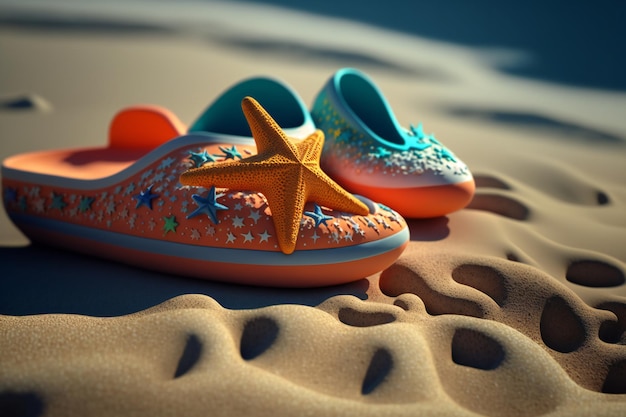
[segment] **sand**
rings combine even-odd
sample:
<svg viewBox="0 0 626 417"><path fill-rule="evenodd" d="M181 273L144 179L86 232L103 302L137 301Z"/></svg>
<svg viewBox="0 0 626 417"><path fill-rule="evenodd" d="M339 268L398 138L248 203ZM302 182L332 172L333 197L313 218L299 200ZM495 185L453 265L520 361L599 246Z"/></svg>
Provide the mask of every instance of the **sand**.
<svg viewBox="0 0 626 417"><path fill-rule="evenodd" d="M186 415L458 415L517 416L624 415L626 408L626 127L626 92L511 75L500 68L526 62L524 51L469 47L352 21L264 5L189 2L175 7L165 2L54 3L10 1L0 7L0 158L33 150L104 145L109 120L121 107L146 102L167 107L189 124L222 89L249 75L274 75L294 86L308 104L334 70L347 66L357 67L376 79L403 124L421 122L469 165L477 181L477 194L468 208L438 219L410 220L411 243L401 258L385 271L348 285L310 290L284 290L235 286L154 273L46 247L31 246L2 211L0 215L0 416Z"/></svg>

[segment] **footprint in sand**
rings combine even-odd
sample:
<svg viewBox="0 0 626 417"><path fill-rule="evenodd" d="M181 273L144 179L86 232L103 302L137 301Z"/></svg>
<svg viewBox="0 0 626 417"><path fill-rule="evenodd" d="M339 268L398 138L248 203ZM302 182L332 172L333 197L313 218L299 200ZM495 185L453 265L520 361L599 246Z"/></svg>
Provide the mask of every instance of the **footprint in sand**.
<svg viewBox="0 0 626 417"><path fill-rule="evenodd" d="M571 167L563 165L553 160L539 159L525 159L519 162L524 164L524 185L531 187L535 190L542 192L546 197L575 205L594 206L603 206L611 203L611 199L606 191L599 189L589 178L585 176L583 171L578 171Z"/></svg>
<svg viewBox="0 0 626 417"><path fill-rule="evenodd" d="M626 345L626 304L614 301L600 304L592 308L570 292L561 284L546 277L545 273L528 266L503 260L482 263L473 262L471 258L447 260L443 258L438 261L440 266L448 262L449 275L439 270L425 269L419 260L398 262L382 273L379 279L379 289L384 294L395 299L392 304L400 307L409 305L403 300L409 295L422 301L428 314L432 316L460 315L500 322L519 331L544 348L578 384L590 390L615 393L621 391L620 378L626 377L626 352L622 349L606 349L607 344ZM460 365L486 370L498 366L499 351L497 345L478 335L460 330L453 340L452 349L453 361ZM571 275L577 273L587 276L586 268L591 268L592 273L604 272L606 283L615 283L622 275L604 264L596 271L597 263L583 263L572 269ZM415 315L424 315L415 309ZM483 357L482 351L491 353Z"/></svg>
<svg viewBox="0 0 626 417"><path fill-rule="evenodd" d="M374 354L371 359L363 380L361 391L362 395L369 395L384 382L386 378L393 368L394 366L393 356L386 348L379 348Z"/></svg>
<svg viewBox="0 0 626 417"><path fill-rule="evenodd" d="M505 355L503 348L498 342L485 334L473 329L460 328L456 330L452 339L451 349L453 362L459 365L465 366L482 370L493 370L499 367L504 359Z"/></svg>
<svg viewBox="0 0 626 417"><path fill-rule="evenodd" d="M581 260L572 262L567 269L566 276L567 281L580 285L588 287L616 287L624 284L626 280L623 272L616 267L605 262L592 260Z"/></svg>
<svg viewBox="0 0 626 417"><path fill-rule="evenodd" d="M414 294L419 297L424 304L427 313L431 315L453 314L481 318L485 317L485 310L478 302L466 298L464 292L455 290L446 283L439 282L436 284L433 280L410 267L396 263L382 273L379 280L379 287L382 293L391 297L397 297L403 294ZM401 302L400 308L405 303Z"/></svg>
<svg viewBox="0 0 626 417"><path fill-rule="evenodd" d="M273 345L279 334L279 327L276 321L271 318L262 316L254 318L245 323L240 342L240 353L243 359L247 361L255 359L262 354Z"/></svg>
<svg viewBox="0 0 626 417"><path fill-rule="evenodd" d="M188 335L188 337L183 351L178 363L174 378L178 378L188 373L200 359L203 349L203 345L199 337L194 334Z"/></svg>
<svg viewBox="0 0 626 417"><path fill-rule="evenodd" d="M573 310L566 300L558 296L553 296L547 300L544 307L541 315L540 328L541 337L546 346L556 351L563 353L569 353L578 350L582 345L587 337L584 324L582 320Z"/></svg>
<svg viewBox="0 0 626 417"><path fill-rule="evenodd" d="M602 392L609 394L626 394L626 360L622 360L611 365L609 371L602 387Z"/></svg>
<svg viewBox="0 0 626 417"><path fill-rule="evenodd" d="M615 314L618 320L607 320L602 323L599 330L599 338L606 343L626 345L626 304L618 302L604 302L596 306L597 309L606 310L610 311Z"/></svg>
<svg viewBox="0 0 626 417"><path fill-rule="evenodd" d="M524 179L525 184L541 192L551 199L555 199L568 203L579 205L595 205L600 206L610 204L610 199L607 193L597 189L585 179L565 168L554 166L547 163L539 165L533 161L536 166L526 169L529 173ZM504 180L491 175L483 174L476 174L475 179L477 191L468 208L486 211L516 220L528 220L531 215L531 208L513 196L515 189Z"/></svg>
<svg viewBox="0 0 626 417"><path fill-rule="evenodd" d="M477 191L475 196L468 208L492 213L518 221L530 221L535 214L547 222L551 202L557 201L561 204L574 204L580 206L601 206L610 205L611 201L607 193L598 189L587 179L568 168L553 163L540 161L523 161L530 164L523 183L517 183L512 180L506 180L495 175L484 174L475 176ZM623 269L606 260L581 257L580 250L567 247L567 243L552 240L554 236L543 239L531 234L535 244L530 244L523 239L516 239L513 244L526 243L527 254L524 248L506 251L504 255L509 261L525 263L536 266L541 260L547 250L555 251L565 258L563 266L564 274L555 270L551 272L555 277L585 287L598 288L617 287L626 284L626 278ZM534 195L532 207L524 202L523 194ZM522 226L538 227L530 222L521 226L521 232L525 230ZM544 232L536 228L537 236L543 236ZM563 229L563 235L567 236L568 231ZM561 220L552 215L555 220Z"/></svg>
<svg viewBox="0 0 626 417"><path fill-rule="evenodd" d="M512 188L504 181L494 176L486 175L475 175L475 180L477 192L467 208L472 209L486 211L516 220L527 220L530 215L530 210L528 206L518 201L510 195Z"/></svg>
<svg viewBox="0 0 626 417"><path fill-rule="evenodd" d="M452 271L452 276L453 280L459 283L473 288L487 295L491 298L501 307L503 306L507 297L507 293L505 285L505 278L500 271L489 266L469 264L464 264L459 266Z"/></svg>
<svg viewBox="0 0 626 417"><path fill-rule="evenodd" d="M370 327L390 323L395 321L396 317L392 314L385 312L364 312L348 307L343 307L338 312L338 319L343 323L350 326L359 327Z"/></svg>

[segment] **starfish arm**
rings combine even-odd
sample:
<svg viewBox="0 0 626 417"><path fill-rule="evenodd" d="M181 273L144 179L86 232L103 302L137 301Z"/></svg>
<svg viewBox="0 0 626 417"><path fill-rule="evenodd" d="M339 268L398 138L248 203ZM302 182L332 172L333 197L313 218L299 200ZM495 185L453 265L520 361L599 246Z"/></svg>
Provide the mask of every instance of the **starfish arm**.
<svg viewBox="0 0 626 417"><path fill-rule="evenodd" d="M369 210L366 205L351 194L345 190L325 174L321 169L317 168L317 170L308 169L304 171L308 181L313 185L309 187L309 192L308 199L322 206L328 207L340 211L361 215L365 215L369 214Z"/></svg>
<svg viewBox="0 0 626 417"><path fill-rule="evenodd" d="M308 170L307 181L311 180L311 184L317 184L314 188L309 191L309 200L317 202L319 204L341 211L364 215L370 213L365 205L345 190L325 174L319 167L319 161L322 152L324 140L324 136L323 132L318 130L302 141L297 143L296 146L301 160Z"/></svg>
<svg viewBox="0 0 626 417"><path fill-rule="evenodd" d="M297 152L295 147L288 139L286 135L280 127L264 108L254 99L250 97L245 97L242 102L242 108L249 125L257 146L258 154L264 154L268 152L288 155L291 160L297 160Z"/></svg>
<svg viewBox="0 0 626 417"><path fill-rule="evenodd" d="M276 237L281 251L286 254L290 254L294 252L298 235L303 212L306 201L306 186L301 175L292 175L284 178L278 187L271 187L263 192L267 200L272 213Z"/></svg>
<svg viewBox="0 0 626 417"><path fill-rule="evenodd" d="M318 129L313 133L303 140L295 144L299 157L301 161L311 162L315 161L317 164L320 159L323 147L324 141L324 132Z"/></svg>
<svg viewBox="0 0 626 417"><path fill-rule="evenodd" d="M268 179L274 176L273 170L280 168L279 166L268 161L264 162L246 161L245 163L241 161L231 161L213 164L199 168L194 168L182 173L180 177L181 184L191 186L198 186L209 188L214 185L223 188L239 189L260 191L268 185Z"/></svg>
<svg viewBox="0 0 626 417"><path fill-rule="evenodd" d="M302 141L292 142L266 111L253 98L247 97L242 101L242 107L257 145L258 154L247 158L231 161L207 164L184 172L180 177L181 184L190 186L219 187L260 192L264 195L271 210L277 240L282 253L289 254L294 252L305 205L308 200L335 210L363 215L370 213L367 206L343 189L323 172L319 166L325 136L318 130ZM320 207L319 212L310 213L318 226L327 220ZM202 211L220 209L216 205ZM231 152L226 148L220 148L225 152Z"/></svg>

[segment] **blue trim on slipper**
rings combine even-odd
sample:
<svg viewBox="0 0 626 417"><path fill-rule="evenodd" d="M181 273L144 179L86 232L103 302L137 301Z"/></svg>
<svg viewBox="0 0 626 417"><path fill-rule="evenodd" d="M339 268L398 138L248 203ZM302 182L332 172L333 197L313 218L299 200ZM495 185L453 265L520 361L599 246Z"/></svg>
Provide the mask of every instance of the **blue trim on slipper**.
<svg viewBox="0 0 626 417"><path fill-rule="evenodd" d="M313 250L299 250L289 255L285 255L281 252L255 250L220 248L171 242L107 231L79 225L22 214L10 213L13 222L18 225L22 224L67 235L125 248L152 253L156 256L164 255L190 259L207 262L221 262L248 265L281 266L297 266L335 264L361 260L386 253L399 247L408 241L410 236L408 227L397 233L388 237L348 247L341 247Z"/></svg>

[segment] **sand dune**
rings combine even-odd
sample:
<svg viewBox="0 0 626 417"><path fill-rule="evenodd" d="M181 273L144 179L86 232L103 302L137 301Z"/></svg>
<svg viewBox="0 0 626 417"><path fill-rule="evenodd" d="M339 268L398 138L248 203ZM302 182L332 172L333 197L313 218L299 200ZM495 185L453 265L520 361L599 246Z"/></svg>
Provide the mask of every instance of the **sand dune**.
<svg viewBox="0 0 626 417"><path fill-rule="evenodd" d="M0 216L0 415L18 416L127 415L455 415L518 416L623 415L626 408L626 157L625 93L523 78L497 69L503 58L519 56L519 51L486 51L332 17L244 4L203 6L197 3L174 9L162 4L147 14L141 2L121 6L89 5L45 9L39 1L0 7L0 48L6 68L0 76L0 158L25 151L105 144L109 119L122 107L139 102L167 106L188 123L224 88L246 76L264 74L281 77L295 87L309 104L328 77L341 66L356 66L370 74L384 91L403 124L420 122L466 162L476 177L477 194L468 208L438 219L410 220L411 243L400 259L385 271L349 285L311 290L283 290L235 286L154 273L30 244L1 212ZM310 36L318 27L335 23L336 32ZM239 20L230 18L245 8L249 14ZM291 25L261 24L289 20Z"/></svg>
<svg viewBox="0 0 626 417"><path fill-rule="evenodd" d="M45 409L47 415L169 415L244 414L267 415L296 413L331 414L456 415L619 415L623 409L623 396L599 393L619 391L624 377L619 345L607 345L596 336L601 323L610 322L612 314L587 307L561 286L545 284L543 275L528 267L516 276L530 279L524 289L540 282L529 301L517 303L518 294L509 294L501 309L490 296L446 288L432 297L411 280L419 280L409 268L400 264L381 277L381 288L390 295L400 290L404 294L388 299L373 287L370 294L378 302L362 301L350 296L333 297L316 308L282 304L255 310L226 310L209 297L197 295L180 296L148 311L115 318L57 315L2 317L1 326L7 337L0 341L4 354L12 359L1 381L4 404ZM464 265L452 274L460 281L496 273L491 261L490 266ZM390 285L386 277L393 273L399 281ZM518 270L502 260L503 269ZM423 302L415 293L423 294Z"/></svg>

